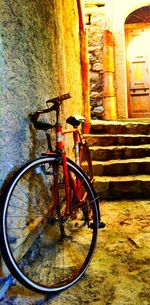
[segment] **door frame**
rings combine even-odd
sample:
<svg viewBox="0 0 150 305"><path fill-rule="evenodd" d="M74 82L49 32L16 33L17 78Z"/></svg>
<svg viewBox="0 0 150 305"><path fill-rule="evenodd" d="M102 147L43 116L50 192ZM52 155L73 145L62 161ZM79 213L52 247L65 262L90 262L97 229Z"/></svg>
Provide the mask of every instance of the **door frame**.
<svg viewBox="0 0 150 305"><path fill-rule="evenodd" d="M130 29L140 29L144 27L145 28L150 28L150 24L149 22L147 23L138 23L128 24L124 24L125 32L125 50L126 66L126 73L127 89L127 102L128 114L128 118L131 118L131 108L130 97L130 93L129 93L130 91L129 80L130 82L129 77L129 66L127 58L127 53L128 41L128 37L127 30ZM141 117L142 119L142 116Z"/></svg>

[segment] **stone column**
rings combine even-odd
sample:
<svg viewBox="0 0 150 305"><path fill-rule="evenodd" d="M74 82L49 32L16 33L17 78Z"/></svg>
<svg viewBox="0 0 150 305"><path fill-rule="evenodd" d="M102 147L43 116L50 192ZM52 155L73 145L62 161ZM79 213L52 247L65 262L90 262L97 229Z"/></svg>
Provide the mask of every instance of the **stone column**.
<svg viewBox="0 0 150 305"><path fill-rule="evenodd" d="M105 30L103 34L103 104L105 113L103 117L107 120L114 120L117 118L116 103L115 93L114 86L114 41L113 36L111 32L107 30Z"/></svg>

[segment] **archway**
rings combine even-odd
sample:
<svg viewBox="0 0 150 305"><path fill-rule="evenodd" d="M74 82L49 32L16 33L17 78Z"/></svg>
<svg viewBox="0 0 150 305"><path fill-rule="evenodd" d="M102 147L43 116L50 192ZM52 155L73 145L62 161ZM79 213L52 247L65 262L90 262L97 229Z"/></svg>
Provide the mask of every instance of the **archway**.
<svg viewBox="0 0 150 305"><path fill-rule="evenodd" d="M138 9L145 6L149 6L149 1L145 0L131 0L133 1L128 0L124 1L124 2L116 0L114 0L110 3L110 1L107 6L107 10L109 14L109 20L112 20L112 24L111 28L114 36L115 42L115 83L116 91L117 111L118 119L124 119L128 118L128 105L127 100L128 102L127 91L127 84L126 67L126 63L125 40L125 32L124 27L127 16L137 9Z"/></svg>
<svg viewBox="0 0 150 305"><path fill-rule="evenodd" d="M128 116L132 118L141 118L150 117L150 47L149 43L150 39L150 6L145 6L136 10L129 14L125 21L126 50L127 76L127 88Z"/></svg>

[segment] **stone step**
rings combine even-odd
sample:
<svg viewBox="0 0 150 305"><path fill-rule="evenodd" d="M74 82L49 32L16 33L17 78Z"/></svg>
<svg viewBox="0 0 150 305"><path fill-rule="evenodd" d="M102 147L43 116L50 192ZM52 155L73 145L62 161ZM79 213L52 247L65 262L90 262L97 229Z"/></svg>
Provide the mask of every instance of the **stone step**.
<svg viewBox="0 0 150 305"><path fill-rule="evenodd" d="M85 136L89 144L91 152L95 181L94 186L101 199L126 199L136 198L134 199L143 198L150 198L150 119L144 120L137 120L131 121L130 119L123 121L104 121L102 120L92 121L91 134Z"/></svg>
<svg viewBox="0 0 150 305"><path fill-rule="evenodd" d="M95 177L94 186L95 189L98 195L101 199L115 199L142 198L150 198L150 176L148 175L131 175L129 176L119 176L115 177L109 176L101 176L103 177L97 176Z"/></svg>
<svg viewBox="0 0 150 305"><path fill-rule="evenodd" d="M129 146L107 146L109 147L103 146L91 146L90 148L92 159L93 160L99 161L103 161L115 159L123 159L140 158L149 157L150 155L150 145L146 144L145 145Z"/></svg>
<svg viewBox="0 0 150 305"><path fill-rule="evenodd" d="M96 120L91 122L91 133L98 134L143 134L147 135L150 134L150 119L148 122L130 121L114 121Z"/></svg>
<svg viewBox="0 0 150 305"><path fill-rule="evenodd" d="M146 175L150 175L150 157L145 157L147 158L135 159L119 160L99 161L94 161L92 162L93 168L93 172L94 176L117 176L136 175L142 174ZM87 166L85 163L84 168L86 172L86 170Z"/></svg>
<svg viewBox="0 0 150 305"><path fill-rule="evenodd" d="M109 134L101 134L97 135L93 134L84 135L84 136L90 146L106 146L125 145L135 145L150 144L150 135L134 134L117 134L113 135Z"/></svg>

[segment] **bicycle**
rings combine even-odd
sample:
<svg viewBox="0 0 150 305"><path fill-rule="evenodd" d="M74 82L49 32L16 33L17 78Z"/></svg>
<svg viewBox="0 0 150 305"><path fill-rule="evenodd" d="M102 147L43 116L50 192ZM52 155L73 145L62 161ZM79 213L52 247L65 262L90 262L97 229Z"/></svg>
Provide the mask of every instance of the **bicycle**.
<svg viewBox="0 0 150 305"><path fill-rule="evenodd" d="M44 153L38 158L25 164L13 175L2 193L1 214L1 250L3 258L8 268L14 277L22 284L26 287L37 292L47 293L61 291L76 283L82 276L86 270L91 260L96 244L98 228L105 226L100 220L99 204L97 196L92 185L93 180L92 167L91 161L86 143L78 127L83 119L79 120L74 117L69 117L66 121L72 125L72 130L63 131L60 119L60 108L63 101L71 97L69 93L47 101L48 108L31 113L31 120L35 128L46 131L48 146L48 152ZM75 159L76 163L67 158L64 148L63 135L67 133L73 133L75 148ZM40 121L39 116L44 113L49 113L53 111L56 113L56 122L54 125ZM81 155L84 150L88 164L90 176L89 179L84 171L79 167L81 164ZM56 151L52 150L51 136L49 131L53 129L56 131ZM49 108L49 103L53 104Z"/></svg>

